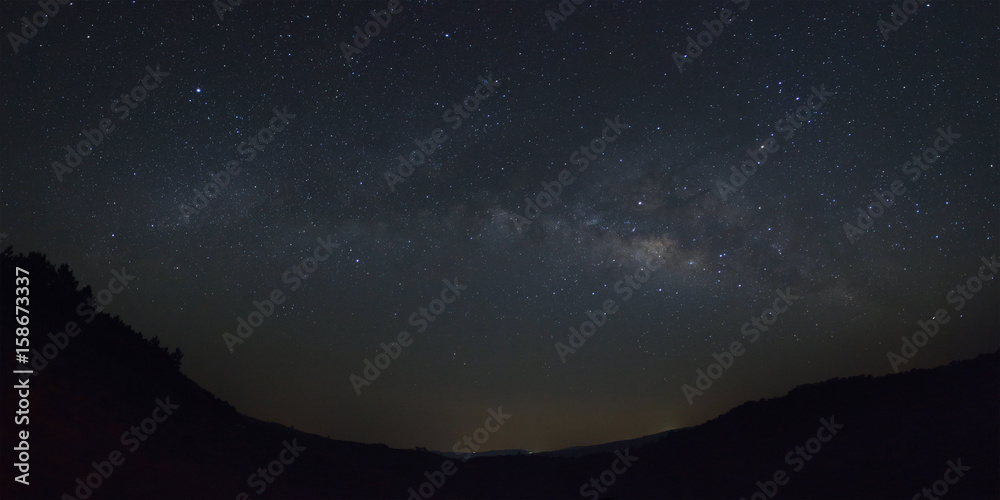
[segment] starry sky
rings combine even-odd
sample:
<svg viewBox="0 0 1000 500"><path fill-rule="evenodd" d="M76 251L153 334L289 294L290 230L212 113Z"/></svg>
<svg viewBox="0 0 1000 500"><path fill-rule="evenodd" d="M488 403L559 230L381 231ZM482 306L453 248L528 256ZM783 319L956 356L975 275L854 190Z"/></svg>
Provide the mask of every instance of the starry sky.
<svg viewBox="0 0 1000 500"><path fill-rule="evenodd" d="M41 251L99 291L117 270L136 277L106 308L138 330L184 352L183 372L248 415L343 440L444 450L480 426L492 407L513 416L482 448L540 450L615 441L698 424L748 400L780 396L794 386L840 376L892 373L887 355L939 308L954 309L945 297L998 251L998 9L992 1L924 2L897 27L890 2L716 0L712 2L585 1L564 17L554 1L402 1L377 35L345 57L345 45L390 2L249 1L218 11L210 0L71 2L16 48L8 35L40 8L33 2L4 2L0 9L5 38L0 54L0 233L16 252ZM998 285L991 279L903 369L930 367L998 349ZM690 405L681 389L736 340L746 352ZM350 379L404 330L412 342L359 396ZM617 311L563 362L556 347L610 299ZM906 191L850 241L843 228L898 179ZM277 289L286 300L230 351L224 338ZM752 344L742 326L771 307L778 289L800 297ZM103 124L114 126L73 170L56 172L67 150ZM916 181L905 163L938 143L939 127L953 138ZM731 22L700 51L686 47L728 8ZM385 172L399 175L400 158L421 149L431 151L411 174L390 186ZM238 173L203 203L195 194L228 168ZM722 197L735 169L753 165L756 173ZM444 280L467 287L440 311ZM334 248L306 274L319 239ZM412 313L439 307L423 329L410 322ZM540 193L555 182L562 190L552 207ZM563 169L573 182L558 184ZM448 138L431 142L437 128Z"/></svg>

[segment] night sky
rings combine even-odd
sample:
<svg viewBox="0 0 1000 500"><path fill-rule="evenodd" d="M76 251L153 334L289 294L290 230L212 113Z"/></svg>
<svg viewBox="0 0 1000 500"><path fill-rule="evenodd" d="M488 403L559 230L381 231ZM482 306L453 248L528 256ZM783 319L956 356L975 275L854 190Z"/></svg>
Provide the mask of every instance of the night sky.
<svg viewBox="0 0 1000 500"><path fill-rule="evenodd" d="M105 308L141 332L185 353L182 372L244 413L337 439L448 451L499 406L513 417L482 448L548 450L631 438L703 422L747 400L779 396L798 385L848 375L893 373L888 356L941 308L952 318L900 371L964 359L1000 348L997 281L990 279L957 310L953 291L998 252L998 9L989 2L910 2L906 21L894 26L892 2L735 1L687 2L563 2L564 17L557 1L243 2L221 11L203 1L71 2L15 48L9 33L21 33L21 18L41 10L36 2L4 2L0 9L4 38L0 56L0 233L16 252L41 251L99 292L116 273L136 277ZM691 404L682 390L737 340L745 352ZM370 385L351 381L405 330L409 344ZM902 190L866 230L845 230L894 183ZM266 311L274 289L283 301L248 337L226 341L259 305ZM55 168L78 143L103 125L102 139L76 168ZM572 353L570 335L609 303L614 312ZM386 6L396 11L362 49L344 49ZM688 43L713 27L723 30L685 58ZM783 295L792 303L776 318L766 313ZM743 327L763 314L772 325Z"/></svg>

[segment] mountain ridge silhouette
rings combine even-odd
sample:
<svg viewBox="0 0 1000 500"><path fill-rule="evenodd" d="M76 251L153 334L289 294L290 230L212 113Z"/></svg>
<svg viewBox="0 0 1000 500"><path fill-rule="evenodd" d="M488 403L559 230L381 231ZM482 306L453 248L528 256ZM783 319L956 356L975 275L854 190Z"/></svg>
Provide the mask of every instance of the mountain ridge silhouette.
<svg viewBox="0 0 1000 500"><path fill-rule="evenodd" d="M615 480L601 498L748 498L780 468L791 477L777 492L777 498L911 498L940 477L949 460L960 459L971 468L949 491L946 498L1000 498L1000 354L995 352L937 367L879 376L842 377L796 387L781 397L746 402L702 424L620 442L527 455L482 456L467 462L453 460L458 469L434 494L434 498L579 498L581 485L612 466L615 455L608 445L628 445L638 460ZM95 471L92 462L108 461L109 453L120 449L126 458L87 498L236 498L242 492L253 498L405 498L448 458L433 452L335 440L243 415L180 372L181 351L170 352L154 339L145 339L118 318L100 313L31 379L31 485L4 484L4 498L76 498L77 480ZM13 304L13 268L31 269L32 348L50 342L45 333L62 331L67 321L80 321L75 308L91 294L90 287L81 288L67 265L56 267L38 252L14 255L10 246L0 254L3 304ZM786 453L815 436L822 419L832 419L844 427L796 472L785 462ZM150 416L164 397L178 406L134 452L127 451L121 436ZM249 483L255 471L278 459L286 441L306 448L259 495ZM14 426L2 426L0 442L7 465L16 462ZM13 346L15 322L11 314L0 319L0 335L5 346ZM4 385L14 385L12 356L3 358ZM17 404L16 392L8 390L1 411L10 416Z"/></svg>

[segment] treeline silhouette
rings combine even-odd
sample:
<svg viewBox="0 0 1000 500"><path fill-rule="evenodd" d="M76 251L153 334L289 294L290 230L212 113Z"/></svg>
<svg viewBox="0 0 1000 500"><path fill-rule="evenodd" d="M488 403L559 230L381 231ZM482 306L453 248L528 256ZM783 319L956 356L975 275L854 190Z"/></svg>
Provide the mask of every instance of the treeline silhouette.
<svg viewBox="0 0 1000 500"><path fill-rule="evenodd" d="M90 287L81 287L67 266L54 267L42 254L14 255L10 247L0 254L0 307L13 311L15 266L29 270L31 349L39 349L70 320L80 322L80 331L30 382L31 486L21 486L5 475L0 494L4 498L79 498L76 480L94 472L93 462L107 461L111 451L122 451L126 460L87 497L132 499L235 498L242 492L250 498L406 498L441 467L445 457L427 450L396 450L380 444L362 444L330 439L246 417L190 380L179 369L182 355L144 337L117 318L101 313L87 324L75 309L92 294ZM747 402L701 425L675 430L628 450L637 459L599 498L749 498L781 468L788 474L789 482L777 488L774 498L828 498L909 499L942 478L950 459L972 467L942 498L1000 499L1000 357L996 352L936 368L876 377L856 376L797 387L781 398ZM575 449L575 456L518 455L474 458L464 463L456 461L457 471L435 490L432 498L581 498L580 486L612 467L615 453L597 449L590 455ZM13 418L16 402L13 351L16 326L12 313L0 316L2 403L0 418ZM152 414L157 399L168 398L180 407L131 453L120 437ZM844 426L796 471L786 461L787 453L816 435L823 418ZM250 486L251 475L278 459L286 440L306 449L270 481ZM0 425L0 456L7 468L14 464L15 425Z"/></svg>
<svg viewBox="0 0 1000 500"><path fill-rule="evenodd" d="M178 347L172 352L161 346L158 337L147 339L127 325L117 316L113 317L105 313L91 313L102 308L94 296L91 286L79 287L79 283L67 265L63 264L57 268L49 262L45 255L36 252L14 255L9 245L0 255L0 273L10 282L4 285L16 285L14 279L18 266L29 273L16 275L28 277L29 316L30 320L32 357L45 359L43 371L48 369L49 361L41 348L46 344L52 344L60 350L51 364L64 367L83 361L89 355L115 357L118 364L156 369L179 369L184 355ZM16 286L3 286L2 291L3 304L14 304ZM81 332L75 335L67 333L64 340L58 332L66 332L66 323L76 322ZM64 357L61 345L70 353ZM11 327L18 326L11 316ZM86 342L76 342L77 338L85 338Z"/></svg>

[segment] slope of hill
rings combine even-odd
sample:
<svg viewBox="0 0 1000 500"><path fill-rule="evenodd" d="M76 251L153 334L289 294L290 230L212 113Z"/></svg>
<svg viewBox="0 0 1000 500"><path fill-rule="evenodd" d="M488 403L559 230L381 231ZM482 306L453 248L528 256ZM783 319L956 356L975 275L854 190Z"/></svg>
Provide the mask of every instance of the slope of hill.
<svg viewBox="0 0 1000 500"><path fill-rule="evenodd" d="M623 449L628 447L637 448L663 439L675 429L651 435L644 436L637 438L586 446L577 446L563 449L537 453L538 456L555 457L567 457L571 458L580 457L601 453L612 453L617 450Z"/></svg>
<svg viewBox="0 0 1000 500"><path fill-rule="evenodd" d="M36 361L36 374L30 378L30 486L22 486L8 475L0 489L2 498L298 498L406 498L413 492L431 492L432 481L445 481L433 490L434 498L713 498L749 498L761 488L779 498L912 498L946 476L950 463L970 467L949 488L946 499L1000 497L1000 356L994 353L932 369L878 377L840 378L800 387L779 398L746 403L702 425L620 443L528 455L488 456L465 462L454 460L454 474L440 473L445 458L436 453L333 440L246 417L184 376L178 369L182 356L144 338L119 320L99 313L87 324L76 311L88 296L65 266L55 269L40 254L14 255L9 250L0 255L2 303L13 304L13 267L32 269L31 348L40 349L45 343L61 344L53 358ZM0 445L6 466L17 462L15 425L0 428ZM10 314L0 319L0 340L7 349L14 345L16 324ZM5 420L15 414L19 396L9 388L0 399ZM2 357L3 386L15 385L13 355ZM60 337L68 321L79 322L80 333ZM635 459L626 468L617 454L624 446ZM593 477L598 484L581 489Z"/></svg>

